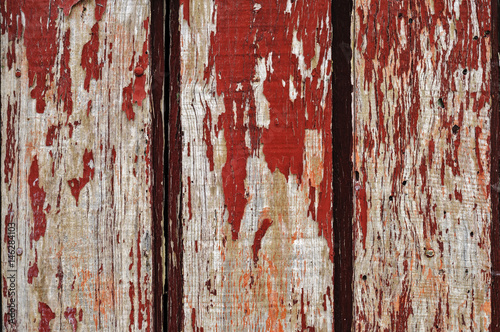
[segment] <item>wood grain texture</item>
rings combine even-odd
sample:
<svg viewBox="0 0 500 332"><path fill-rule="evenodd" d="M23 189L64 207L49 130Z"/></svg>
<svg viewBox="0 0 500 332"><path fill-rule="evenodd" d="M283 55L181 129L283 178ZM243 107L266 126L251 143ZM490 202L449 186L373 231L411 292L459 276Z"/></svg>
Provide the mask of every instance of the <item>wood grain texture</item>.
<svg viewBox="0 0 500 332"><path fill-rule="evenodd" d="M487 331L492 321L490 239L492 205L490 183L491 153L490 149L491 123L491 1L413 1L357 0L355 4L355 23L353 32L355 99L354 104L355 139L354 162L358 176L355 180L355 214L354 318L356 330L428 331L432 330L453 331L464 330Z"/></svg>
<svg viewBox="0 0 500 332"><path fill-rule="evenodd" d="M101 0L67 1L2 0L0 4L2 19L1 77L2 151L2 237L3 329L9 331L112 331L151 330L153 305L152 284L153 275L152 222L152 128L150 56L150 1ZM20 251L9 262L8 242L14 240L14 249ZM13 302L14 320L6 309ZM155 108L155 116L161 118L161 109Z"/></svg>
<svg viewBox="0 0 500 332"><path fill-rule="evenodd" d="M329 331L333 329L332 147L331 60L331 34L330 1L253 1L192 0L180 2L180 103L182 138L182 187L181 198L184 331L264 330L273 331L313 330Z"/></svg>

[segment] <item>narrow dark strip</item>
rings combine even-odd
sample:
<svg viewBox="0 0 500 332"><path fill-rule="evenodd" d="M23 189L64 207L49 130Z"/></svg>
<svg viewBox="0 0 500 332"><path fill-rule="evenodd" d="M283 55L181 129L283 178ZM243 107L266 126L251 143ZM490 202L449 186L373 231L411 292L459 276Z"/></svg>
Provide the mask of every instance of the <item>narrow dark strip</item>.
<svg viewBox="0 0 500 332"><path fill-rule="evenodd" d="M182 263L183 259L181 205L182 207L181 182L182 137L179 100L180 84L180 42L179 19L179 0L169 0L166 13L169 13L167 41L167 57L169 61L168 75L169 87L169 104L166 116L168 135L167 167L168 181L168 192L166 228L167 232L167 305L167 326L166 331L182 331L184 316L182 298L183 300L183 286Z"/></svg>
<svg viewBox="0 0 500 332"><path fill-rule="evenodd" d="M491 329L492 332L500 332L500 227L499 212L500 208L499 193L500 180L499 176L500 164L500 126L499 93L500 93L498 57L499 36L498 29L498 8L500 5L500 0L492 0L491 5L491 39L492 44L491 75L491 96L492 100L491 125L491 172L490 176L492 208L491 242L492 280L491 300L492 314Z"/></svg>
<svg viewBox="0 0 500 332"><path fill-rule="evenodd" d="M163 331L163 301L162 297L164 292L163 269L163 263L162 253L164 234L163 226L164 196L164 158L163 153L156 153L164 150L164 137L165 137L162 114L165 72L164 39L164 0L151 0L151 32L150 49L152 77L151 94L152 92L152 130L151 134L152 138L151 144L152 166L152 204L152 262L153 266L152 271L152 309L153 331Z"/></svg>
<svg viewBox="0 0 500 332"><path fill-rule="evenodd" d="M351 331L353 316L353 291L352 287L353 267L352 220L354 211L353 198L353 165L352 158L353 144L352 94L351 73L351 58L352 54L350 37L351 23L351 16L353 5L352 0L332 1L333 46L332 52L333 68L333 156L333 223L335 247L334 252L334 331Z"/></svg>

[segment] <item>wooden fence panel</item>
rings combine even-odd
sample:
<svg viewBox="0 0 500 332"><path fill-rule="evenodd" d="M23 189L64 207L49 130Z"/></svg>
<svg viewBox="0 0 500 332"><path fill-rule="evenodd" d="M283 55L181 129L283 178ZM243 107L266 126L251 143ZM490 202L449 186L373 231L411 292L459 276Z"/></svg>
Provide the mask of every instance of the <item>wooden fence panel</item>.
<svg viewBox="0 0 500 332"><path fill-rule="evenodd" d="M355 184L355 206L354 320L356 330L429 331L488 330L491 323L491 213L492 207L490 183L491 154L490 145L492 109L491 40L491 1L398 1L360 0L355 2L353 43L354 47L354 121L355 127L354 158L356 175Z"/></svg>
<svg viewBox="0 0 500 332"><path fill-rule="evenodd" d="M170 262L172 271L182 264L183 272L183 326L184 331L247 330L285 331L313 329L329 332L333 326L333 247L332 216L332 175L331 34L330 1L250 1L192 0L180 2L178 17L180 28L180 89L178 101L172 101L172 106L180 105L180 127L182 132L181 199L173 198L173 202L180 202L181 226L175 223L176 213L172 212L170 222L173 236L182 236L182 241L172 238L169 244L178 248ZM178 119L171 114L171 136L177 129ZM173 149L170 158L177 158Z"/></svg>
<svg viewBox="0 0 500 332"><path fill-rule="evenodd" d="M2 238L3 328L8 331L60 330L67 331L106 331L151 330L153 309L152 290L153 268L151 193L152 181L152 123L150 54L150 1L98 0L77 1L1 0L0 7L2 16L1 35L2 173Z"/></svg>

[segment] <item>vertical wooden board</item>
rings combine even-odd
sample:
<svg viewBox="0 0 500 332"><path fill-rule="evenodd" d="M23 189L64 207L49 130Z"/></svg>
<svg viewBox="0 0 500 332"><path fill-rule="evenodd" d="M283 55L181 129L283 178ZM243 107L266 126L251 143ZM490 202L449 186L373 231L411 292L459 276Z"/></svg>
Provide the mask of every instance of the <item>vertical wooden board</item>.
<svg viewBox="0 0 500 332"><path fill-rule="evenodd" d="M150 6L148 1L103 0L69 1L20 1L2 0L0 4L2 19L1 77L2 125L2 280L3 328L8 331L63 330L108 331L151 330L152 311L151 156L151 124L149 52ZM17 254L11 256L10 246Z"/></svg>
<svg viewBox="0 0 500 332"><path fill-rule="evenodd" d="M179 7L180 37L180 107L182 138L181 194L183 291L184 331L214 330L315 330L330 331L333 327L333 280L332 181L331 27L330 1L256 1L182 0Z"/></svg>
<svg viewBox="0 0 500 332"><path fill-rule="evenodd" d="M354 161L357 174L354 184L355 198L355 216L354 318L356 330L465 330L488 331L491 321L491 263L490 259L491 199L490 193L491 45L491 1L398 1L360 0L355 3L355 21L353 30L355 99L354 109L355 137Z"/></svg>

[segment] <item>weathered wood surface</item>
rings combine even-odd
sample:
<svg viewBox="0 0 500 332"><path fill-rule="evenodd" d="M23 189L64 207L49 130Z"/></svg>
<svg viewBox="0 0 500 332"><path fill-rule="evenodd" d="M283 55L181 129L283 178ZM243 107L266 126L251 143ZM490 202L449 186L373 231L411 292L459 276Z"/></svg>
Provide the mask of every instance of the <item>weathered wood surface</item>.
<svg viewBox="0 0 500 332"><path fill-rule="evenodd" d="M170 262L173 272L182 263L183 275L183 320L180 324L185 331L247 330L256 331L333 330L333 249L332 214L332 173L331 34L330 1L250 1L192 0L180 2L178 17L180 24L180 128L182 132L181 199L172 196L173 202L180 202L181 229L174 229L171 233L183 239L172 238L169 246L175 247ZM175 134L178 119L171 115L171 138ZM170 227L176 228L176 219L170 219ZM180 312L175 311L174 321Z"/></svg>
<svg viewBox="0 0 500 332"><path fill-rule="evenodd" d="M102 331L151 330L154 305L152 299L152 224L151 201L152 173L150 75L149 45L150 23L150 1L101 0L69 1L1 0L0 4L1 14L1 49L2 181L2 279L3 329L9 331Z"/></svg>
<svg viewBox="0 0 500 332"><path fill-rule="evenodd" d="M385 330L390 331L470 330L487 331L490 327L492 306L490 285L491 281L490 238L492 205L490 187L491 87L491 1L398 1L359 0L355 2L354 15L355 19L352 40L354 47L354 114L355 134L354 163L358 175L355 181L355 203L354 326L359 331Z"/></svg>

